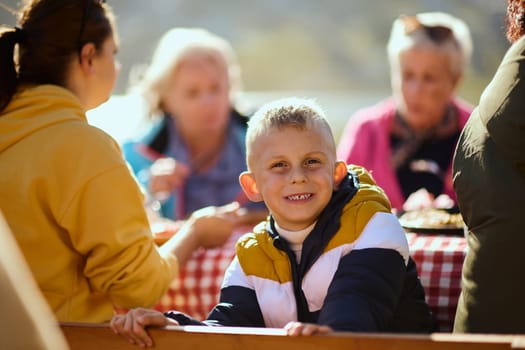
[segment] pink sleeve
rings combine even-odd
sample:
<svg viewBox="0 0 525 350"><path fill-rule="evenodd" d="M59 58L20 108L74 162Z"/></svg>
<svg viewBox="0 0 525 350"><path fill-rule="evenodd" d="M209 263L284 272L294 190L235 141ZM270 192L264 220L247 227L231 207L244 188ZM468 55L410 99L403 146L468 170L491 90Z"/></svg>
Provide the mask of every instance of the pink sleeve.
<svg viewBox="0 0 525 350"><path fill-rule="evenodd" d="M358 145L362 145L364 140L367 140L367 137L362 133L361 124L352 116L348 121L341 136L338 146L337 151L337 155L338 159L343 160L348 164L354 163L355 164L361 164L362 151L360 149L364 148ZM358 142L359 139L362 142Z"/></svg>
<svg viewBox="0 0 525 350"><path fill-rule="evenodd" d="M395 104L391 97L372 106L360 110L353 115L347 123L338 145L337 154L338 158L345 161L349 164L354 164L362 166L370 171L378 185L385 191L391 202L393 207L400 207L404 201L397 179L396 175L390 165L389 159L390 155L390 145L389 132L390 124L395 114Z"/></svg>

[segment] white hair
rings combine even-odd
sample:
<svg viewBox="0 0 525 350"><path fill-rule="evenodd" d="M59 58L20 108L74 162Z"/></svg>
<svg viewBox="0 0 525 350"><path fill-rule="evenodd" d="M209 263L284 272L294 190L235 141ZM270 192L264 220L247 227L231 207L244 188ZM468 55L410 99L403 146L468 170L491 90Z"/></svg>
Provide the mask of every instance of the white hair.
<svg viewBox="0 0 525 350"><path fill-rule="evenodd" d="M418 30L407 34L404 21L402 16L397 18L393 23L391 32L387 47L387 51L391 67L393 71L398 67L400 54L405 51L415 47L432 47L448 54L450 58L451 67L451 73L457 76L461 76L470 63L473 47L471 35L469 28L464 21L447 13L441 12L428 12L416 14L416 18L423 26L430 27L444 27L450 29L455 40L448 40L441 43L434 41L423 31Z"/></svg>
<svg viewBox="0 0 525 350"><path fill-rule="evenodd" d="M193 54L201 54L210 55L225 65L227 70L230 88L230 99L233 103L242 87L240 67L238 63L236 55L230 43L224 39L202 28L185 28L181 27L171 29L164 34L159 41L152 57L151 62L137 84L131 89L145 97L149 105L150 113L155 113L160 109L161 99L161 95L168 85L168 81L171 77L171 72L186 58Z"/></svg>

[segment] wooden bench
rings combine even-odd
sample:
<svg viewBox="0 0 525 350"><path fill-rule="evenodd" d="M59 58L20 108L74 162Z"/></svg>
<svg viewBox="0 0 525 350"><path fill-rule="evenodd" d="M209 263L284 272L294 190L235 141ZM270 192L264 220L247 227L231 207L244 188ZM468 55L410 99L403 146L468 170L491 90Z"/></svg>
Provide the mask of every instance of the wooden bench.
<svg viewBox="0 0 525 350"><path fill-rule="evenodd" d="M282 329L268 328L206 327L191 326L177 327L171 326L166 328L153 328L149 330L155 344L155 349L236 350L328 350L332 349L359 350L377 350L381 349L396 350L425 350L440 349L453 350L457 349L464 350L476 349L481 350L525 348L525 336L505 335L476 335L441 333L436 333L428 335L370 334L339 332L322 336L300 337L287 337ZM137 346L130 344L123 338L113 333L107 324L62 323L61 328L72 350L101 349L123 350L128 349L141 349Z"/></svg>

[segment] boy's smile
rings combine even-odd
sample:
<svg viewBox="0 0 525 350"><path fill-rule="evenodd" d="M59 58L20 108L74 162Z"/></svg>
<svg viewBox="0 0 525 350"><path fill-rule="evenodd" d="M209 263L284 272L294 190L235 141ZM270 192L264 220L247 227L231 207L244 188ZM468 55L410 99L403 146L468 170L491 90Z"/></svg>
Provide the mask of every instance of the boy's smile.
<svg viewBox="0 0 525 350"><path fill-rule="evenodd" d="M288 196L288 199L294 201L306 200L310 198L313 194L309 193L310 194L304 194Z"/></svg>
<svg viewBox="0 0 525 350"><path fill-rule="evenodd" d="M320 124L302 129L292 126L281 128L272 128L266 133L259 135L253 146L251 157L253 166L251 175L254 180L260 200L264 200L271 213L280 227L289 230L301 230L314 223L331 198L336 183L341 180L335 176L336 163L335 158L335 147L330 134ZM346 176L346 167L341 163L344 168L344 173Z"/></svg>

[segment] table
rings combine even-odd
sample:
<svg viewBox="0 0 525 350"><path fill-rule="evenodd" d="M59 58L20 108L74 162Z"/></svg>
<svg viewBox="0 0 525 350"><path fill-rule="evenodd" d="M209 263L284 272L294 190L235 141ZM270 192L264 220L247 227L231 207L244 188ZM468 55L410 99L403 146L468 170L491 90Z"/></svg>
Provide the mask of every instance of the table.
<svg viewBox="0 0 525 350"><path fill-rule="evenodd" d="M410 253L416 264L420 279L425 290L427 301L438 322L439 331L450 332L452 328L458 299L460 291L461 271L466 251L466 241L464 237L434 234L406 233L410 248ZM175 279L168 290L155 307L159 311L164 311L176 309L201 320L205 319L208 313L218 301L224 272L234 256L235 242L243 232L236 232L222 248L196 251L186 265L180 268L180 277Z"/></svg>
<svg viewBox="0 0 525 350"><path fill-rule="evenodd" d="M201 249L195 252L185 265L180 267L179 276L171 284L167 292L159 301L154 308L163 312L170 310L177 310L185 313L199 320L204 320L207 316L210 310L218 303L224 272L232 260L235 254L235 244L237 239L248 230L241 230L234 233L222 247L213 249Z"/></svg>
<svg viewBox="0 0 525 350"><path fill-rule="evenodd" d="M421 282L425 290L426 298L427 302L438 322L439 331L444 332L448 332L452 331L453 324L458 300L461 289L461 275L463 263L467 250L467 246L466 239L462 236L456 236L437 234L429 234L407 233L407 237L410 249L410 253L415 262Z"/></svg>

